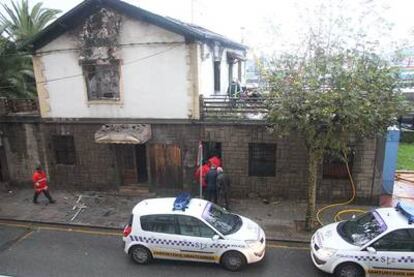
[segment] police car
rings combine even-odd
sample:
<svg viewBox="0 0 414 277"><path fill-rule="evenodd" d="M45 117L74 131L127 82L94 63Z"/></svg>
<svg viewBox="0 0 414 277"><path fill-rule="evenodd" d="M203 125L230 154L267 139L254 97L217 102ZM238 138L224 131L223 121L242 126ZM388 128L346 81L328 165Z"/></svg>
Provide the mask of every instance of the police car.
<svg viewBox="0 0 414 277"><path fill-rule="evenodd" d="M311 258L316 267L323 271L340 276L354 277L361 276L414 276L414 223L414 207L408 205L403 203L398 203L396 208L382 208L371 211L353 219L336 223L325 226L316 231L311 240Z"/></svg>
<svg viewBox="0 0 414 277"><path fill-rule="evenodd" d="M263 230L253 221L240 215L234 214L208 201L195 198L191 199L190 195L184 193L175 198L157 198L143 200L134 207L128 224L123 231L124 250L137 264L148 264L153 258L164 259L198 261L222 264L227 270L236 271L242 268L245 264L254 263L262 260L265 254L265 235Z"/></svg>

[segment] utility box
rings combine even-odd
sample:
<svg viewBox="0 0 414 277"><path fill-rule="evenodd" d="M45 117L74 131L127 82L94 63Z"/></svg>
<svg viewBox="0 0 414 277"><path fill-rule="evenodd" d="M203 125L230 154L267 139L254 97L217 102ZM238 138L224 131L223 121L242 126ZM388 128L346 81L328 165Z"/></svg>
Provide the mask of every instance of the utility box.
<svg viewBox="0 0 414 277"><path fill-rule="evenodd" d="M383 193L388 194L393 194L394 180L397 162L398 153L398 149L400 138L400 130L396 127L389 127L388 129L385 147L384 165L383 170Z"/></svg>

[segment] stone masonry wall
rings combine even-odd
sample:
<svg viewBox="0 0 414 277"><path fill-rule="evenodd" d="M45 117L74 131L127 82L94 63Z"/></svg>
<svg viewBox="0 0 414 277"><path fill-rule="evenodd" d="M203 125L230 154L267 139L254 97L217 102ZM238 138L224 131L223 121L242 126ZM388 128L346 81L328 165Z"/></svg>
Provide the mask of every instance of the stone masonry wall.
<svg viewBox="0 0 414 277"><path fill-rule="evenodd" d="M232 193L243 197L252 192L265 196L270 196L294 199L307 199L307 156L306 149L301 138L293 135L285 138L280 138L275 134L271 134L262 126L235 125L231 126L210 125L203 128L203 141L222 142L222 153L223 167L232 180ZM355 157L352 171L354 182L356 186L357 199L361 202L374 202L378 200L381 184L381 170L378 170L378 160L376 156L377 146L374 138L357 143L355 149ZM248 176L249 143L273 143L277 144L276 153L276 177L254 177ZM319 171L318 192L318 198L322 201L342 201L350 199L352 195L352 189L349 179L334 179L322 178L322 164Z"/></svg>
<svg viewBox="0 0 414 277"><path fill-rule="evenodd" d="M56 188L64 189L87 190L117 190L115 166L115 156L110 144L99 144L95 143L94 136L95 132L101 127L101 124L62 124L55 123L51 124L44 124L43 129L45 140L45 146L47 159L48 163L50 180ZM56 164L55 152L53 148L53 135L69 135L73 136L74 140L76 156L76 162L74 165Z"/></svg>
<svg viewBox="0 0 414 277"><path fill-rule="evenodd" d="M249 193L253 192L263 196L269 196L292 199L307 199L307 155L303 141L298 135L279 139L276 134L269 133L264 126L252 125L186 124L151 124L152 137L146 144L176 144L180 147L183 182L182 189L198 193L198 185L193 177L199 141L221 143L223 167L232 181L231 192L234 196L244 197ZM11 183L30 185L30 178L35 166L39 161L43 163L49 176L52 187L63 189L94 190L118 190L115 148L113 144L95 144L94 133L104 124L68 123L2 123L1 127ZM353 175L359 201L373 202L378 199L381 186L381 157L376 154L383 144L371 139L356 144L353 171ZM249 143L276 143L276 174L272 177L249 177ZM351 195L351 187L348 179L323 179L320 173L319 179L318 198L325 201L348 200ZM73 135L76 154L76 163L72 165L57 164L53 144L53 135ZM157 184L152 184L151 189L157 189Z"/></svg>
<svg viewBox="0 0 414 277"><path fill-rule="evenodd" d="M11 186L31 187L31 176L37 164L44 161L44 158L40 149L41 144L40 127L39 123L9 123L5 124L1 124L0 128L3 135L2 139L5 151L10 180L9 181Z"/></svg>

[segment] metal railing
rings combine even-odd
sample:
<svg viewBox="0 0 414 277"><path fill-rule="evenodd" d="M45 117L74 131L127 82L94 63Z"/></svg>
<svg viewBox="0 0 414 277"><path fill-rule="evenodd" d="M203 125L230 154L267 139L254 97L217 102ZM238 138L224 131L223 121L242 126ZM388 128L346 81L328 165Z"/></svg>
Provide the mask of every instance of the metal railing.
<svg viewBox="0 0 414 277"><path fill-rule="evenodd" d="M266 100L263 96L253 97L243 97L241 98L237 97L219 96L203 97L201 94L200 99L200 114L201 120L263 120L268 112L265 101Z"/></svg>
<svg viewBox="0 0 414 277"><path fill-rule="evenodd" d="M31 113L37 113L39 112L38 103L36 99L16 99L0 98L0 115L15 114L25 113L23 114Z"/></svg>

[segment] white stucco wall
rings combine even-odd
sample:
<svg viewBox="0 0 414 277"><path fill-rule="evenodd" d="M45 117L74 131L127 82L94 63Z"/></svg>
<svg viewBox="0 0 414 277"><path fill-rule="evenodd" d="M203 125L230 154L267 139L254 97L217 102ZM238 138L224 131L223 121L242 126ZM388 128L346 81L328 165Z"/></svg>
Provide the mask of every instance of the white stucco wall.
<svg viewBox="0 0 414 277"><path fill-rule="evenodd" d="M188 96L187 71L187 62L188 50L185 44L184 37L149 24L123 17L121 28L119 57L121 61L120 101L116 102L95 103L88 101L86 87L79 61L79 54L76 36L66 33L39 50L38 53L40 64L37 65L46 81L44 94L39 95L40 101L44 101L43 109L42 116L48 118L161 118L184 119L189 117L189 101L194 101Z"/></svg>

